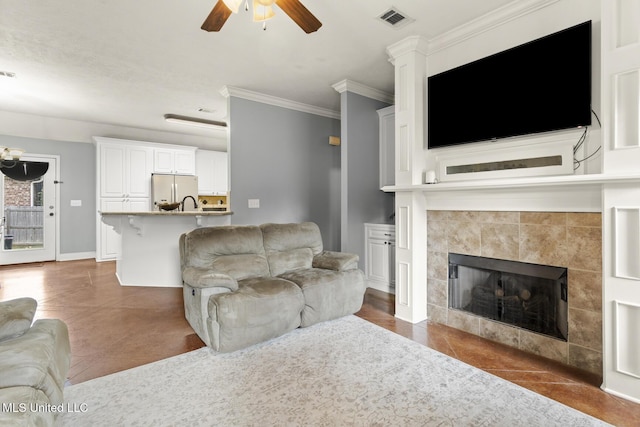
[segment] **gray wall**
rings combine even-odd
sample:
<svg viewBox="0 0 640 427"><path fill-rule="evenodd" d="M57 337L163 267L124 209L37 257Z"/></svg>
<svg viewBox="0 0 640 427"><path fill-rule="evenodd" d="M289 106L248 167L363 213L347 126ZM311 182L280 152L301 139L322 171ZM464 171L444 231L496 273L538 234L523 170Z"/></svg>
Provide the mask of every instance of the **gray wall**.
<svg viewBox="0 0 640 427"><path fill-rule="evenodd" d="M328 145L329 136L339 136L340 128L339 120L238 98L230 97L229 104L230 140L229 145L231 209L234 213L231 218L232 224L259 224L269 222L289 222L312 221L319 225L326 250L338 250L340 235L340 147ZM259 209L248 209L248 199L260 199Z"/></svg>
<svg viewBox="0 0 640 427"><path fill-rule="evenodd" d="M379 121L377 110L389 106L389 104L346 91L341 93L341 123L342 145L341 174L342 187L341 200L341 250L356 253L360 256L359 267L364 268L365 258L364 223L394 223L390 217L394 210L394 193L385 193L380 190L379 181Z"/></svg>
<svg viewBox="0 0 640 427"><path fill-rule="evenodd" d="M56 186L60 194L60 205L57 210L60 218L60 254L67 254L96 251L96 203L95 198L96 178L95 167L96 157L94 144L56 141L0 135L0 145L25 149L27 153L58 155L60 158L58 167L60 179L63 183ZM82 207L70 207L70 200L82 200Z"/></svg>

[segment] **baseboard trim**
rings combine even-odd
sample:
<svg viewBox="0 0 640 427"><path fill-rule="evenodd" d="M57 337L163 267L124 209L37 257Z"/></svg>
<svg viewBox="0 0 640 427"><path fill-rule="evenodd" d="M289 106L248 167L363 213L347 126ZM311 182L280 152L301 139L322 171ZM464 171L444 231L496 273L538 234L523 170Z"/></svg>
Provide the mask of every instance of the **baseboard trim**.
<svg viewBox="0 0 640 427"><path fill-rule="evenodd" d="M59 254L57 261L69 261L96 258L96 253L95 251L91 251L89 252L83 252L71 253Z"/></svg>
<svg viewBox="0 0 640 427"><path fill-rule="evenodd" d="M376 281L370 280L366 280L366 284L368 288L376 289L377 290L395 295L395 287L393 284Z"/></svg>

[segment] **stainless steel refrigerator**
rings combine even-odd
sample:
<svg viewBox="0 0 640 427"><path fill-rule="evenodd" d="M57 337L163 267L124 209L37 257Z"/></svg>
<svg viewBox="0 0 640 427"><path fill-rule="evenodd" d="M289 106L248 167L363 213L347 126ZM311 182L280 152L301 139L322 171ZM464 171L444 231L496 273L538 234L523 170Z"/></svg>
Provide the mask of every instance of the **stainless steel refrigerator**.
<svg viewBox="0 0 640 427"><path fill-rule="evenodd" d="M185 197L192 196L194 200L188 198L184 203L184 211L193 211L197 210L195 206L198 199L198 181L197 176L187 175L159 174L154 173L151 180L152 190L152 198L154 210L159 210L158 205L162 203L179 203L183 201Z"/></svg>

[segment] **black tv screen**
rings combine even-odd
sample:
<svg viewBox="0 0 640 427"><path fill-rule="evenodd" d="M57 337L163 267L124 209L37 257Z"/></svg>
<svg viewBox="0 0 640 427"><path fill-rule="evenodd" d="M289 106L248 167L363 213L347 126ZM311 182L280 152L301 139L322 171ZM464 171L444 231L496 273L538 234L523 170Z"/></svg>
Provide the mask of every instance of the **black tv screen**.
<svg viewBox="0 0 640 427"><path fill-rule="evenodd" d="M428 147L432 148L586 126L591 124L591 20L561 31L496 54L441 73L428 78Z"/></svg>

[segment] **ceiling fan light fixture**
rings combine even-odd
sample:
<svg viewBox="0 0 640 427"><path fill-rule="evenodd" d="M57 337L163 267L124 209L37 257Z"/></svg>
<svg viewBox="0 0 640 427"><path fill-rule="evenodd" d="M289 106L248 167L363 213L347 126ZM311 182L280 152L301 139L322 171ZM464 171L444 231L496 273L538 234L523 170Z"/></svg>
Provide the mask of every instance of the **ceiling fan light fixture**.
<svg viewBox="0 0 640 427"><path fill-rule="evenodd" d="M268 20L274 17L275 13L271 5L265 5L261 3L265 0L253 0L253 22L263 22Z"/></svg>
<svg viewBox="0 0 640 427"><path fill-rule="evenodd" d="M243 1L244 0L222 0L229 10L230 10L234 13L238 13L241 5L242 5Z"/></svg>
<svg viewBox="0 0 640 427"><path fill-rule="evenodd" d="M0 160L19 160L21 156L25 151L24 149L18 148L0 147Z"/></svg>

